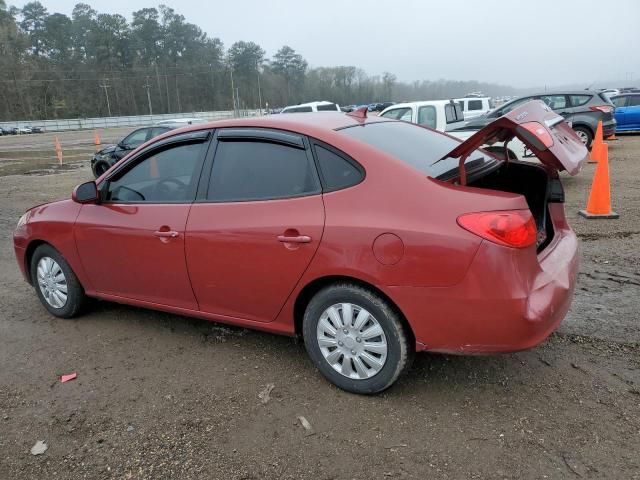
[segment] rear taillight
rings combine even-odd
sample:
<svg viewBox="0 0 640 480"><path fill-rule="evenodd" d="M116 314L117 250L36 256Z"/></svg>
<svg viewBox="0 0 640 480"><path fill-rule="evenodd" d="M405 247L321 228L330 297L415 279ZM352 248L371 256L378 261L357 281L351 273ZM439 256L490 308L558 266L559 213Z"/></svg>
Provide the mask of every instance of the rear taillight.
<svg viewBox="0 0 640 480"><path fill-rule="evenodd" d="M595 106L591 106L589 107L591 111L599 111L603 113L610 113L613 111L613 107L608 105L599 105Z"/></svg>
<svg viewBox="0 0 640 480"><path fill-rule="evenodd" d="M465 214L458 217L457 221L460 226L472 233L492 242L505 246L516 248L524 248L536 243L537 231L535 222L529 210L512 210L508 211L499 211L481 212Z"/></svg>
<svg viewBox="0 0 640 480"><path fill-rule="evenodd" d="M525 134L529 141L531 141L535 146L541 150L544 149L538 145L535 145L537 143L541 143L544 147L548 148L552 146L554 142L550 133L543 125L537 122L528 122L520 125L519 128L523 129L532 134L534 138L532 138Z"/></svg>

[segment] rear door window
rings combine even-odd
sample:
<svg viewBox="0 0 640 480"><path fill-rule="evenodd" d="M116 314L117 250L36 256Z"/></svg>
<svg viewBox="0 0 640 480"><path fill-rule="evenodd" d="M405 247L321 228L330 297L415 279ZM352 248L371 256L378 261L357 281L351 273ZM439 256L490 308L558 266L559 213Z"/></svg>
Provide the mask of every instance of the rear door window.
<svg viewBox="0 0 640 480"><path fill-rule="evenodd" d="M321 192L316 171L304 149L267 141L235 139L221 139L216 149L207 197L211 201L220 202L266 200L302 196Z"/></svg>
<svg viewBox="0 0 640 480"><path fill-rule="evenodd" d="M434 106L421 106L418 110L418 119L417 123L435 129L436 127L437 114Z"/></svg>
<svg viewBox="0 0 640 480"><path fill-rule="evenodd" d="M569 96L570 102L572 107L576 107L584 105L589 102L592 97L591 95L571 95Z"/></svg>

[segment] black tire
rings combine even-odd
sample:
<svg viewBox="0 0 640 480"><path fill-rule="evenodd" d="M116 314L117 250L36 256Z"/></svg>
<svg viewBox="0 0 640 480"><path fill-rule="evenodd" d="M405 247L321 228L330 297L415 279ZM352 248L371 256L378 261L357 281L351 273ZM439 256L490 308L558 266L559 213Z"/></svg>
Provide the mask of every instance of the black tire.
<svg viewBox="0 0 640 480"><path fill-rule="evenodd" d="M589 128L582 126L577 126L573 127L574 131L580 136L586 138L586 142L585 145L587 148L591 148L591 146L593 139L593 134Z"/></svg>
<svg viewBox="0 0 640 480"><path fill-rule="evenodd" d="M303 319L303 335L307 352L309 356L319 370L331 383L344 390L359 394L374 394L389 388L410 365L413 353L413 346L397 312L380 296L365 288L349 283L341 283L326 287L318 292L311 300L306 308ZM386 361L378 373L366 379L356 379L347 377L335 370L325 358L318 343L317 333L318 323L324 311L333 305L341 303L349 303L366 309L378 322L384 333L387 345Z"/></svg>
<svg viewBox="0 0 640 480"><path fill-rule="evenodd" d="M31 279L37 295L43 305L52 315L62 318L71 318L77 315L83 306L85 299L85 295L84 290L72 269L61 254L50 245L44 244L37 247L32 256L30 267ZM38 264L43 257L48 257L54 260L60 267L66 280L67 292L67 299L63 306L56 308L47 302L39 285L37 270Z"/></svg>
<svg viewBox="0 0 640 480"><path fill-rule="evenodd" d="M107 162L103 161L98 161L94 166L94 174L95 178L99 177L107 171L110 167L110 166Z"/></svg>

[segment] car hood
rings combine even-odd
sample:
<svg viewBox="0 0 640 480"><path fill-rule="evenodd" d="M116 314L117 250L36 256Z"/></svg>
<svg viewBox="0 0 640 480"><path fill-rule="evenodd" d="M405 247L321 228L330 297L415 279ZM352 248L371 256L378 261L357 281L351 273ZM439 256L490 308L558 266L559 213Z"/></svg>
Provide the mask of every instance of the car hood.
<svg viewBox="0 0 640 480"><path fill-rule="evenodd" d="M563 117L555 113L543 102L539 100L534 100L524 104L492 122L472 135L450 152L444 158L464 158L475 150L485 145L491 145L498 142L506 142L514 138L520 139L546 167L559 171L565 170L572 175L577 175L588 158L588 151L571 127L565 122Z"/></svg>
<svg viewBox="0 0 640 480"><path fill-rule="evenodd" d="M117 146L118 145L109 145L105 147L97 152L96 155L102 155L114 152L116 150Z"/></svg>

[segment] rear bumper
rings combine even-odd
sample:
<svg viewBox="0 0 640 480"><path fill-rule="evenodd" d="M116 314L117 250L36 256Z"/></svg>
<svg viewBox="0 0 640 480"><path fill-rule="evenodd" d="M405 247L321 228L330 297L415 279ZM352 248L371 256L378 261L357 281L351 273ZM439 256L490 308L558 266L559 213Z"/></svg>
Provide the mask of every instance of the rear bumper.
<svg viewBox="0 0 640 480"><path fill-rule="evenodd" d="M438 288L390 287L390 293L411 324L417 343L417 349L458 354L475 354L519 351L534 347L548 337L558 326L564 318L570 306L577 277L579 258L578 242L574 233L568 228L557 231L554 240L537 259L532 255L524 256L522 251L501 247L485 241L480 247L464 280L454 287Z"/></svg>

